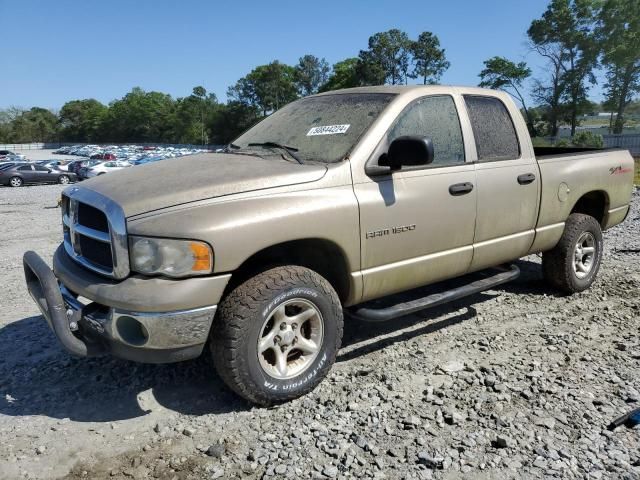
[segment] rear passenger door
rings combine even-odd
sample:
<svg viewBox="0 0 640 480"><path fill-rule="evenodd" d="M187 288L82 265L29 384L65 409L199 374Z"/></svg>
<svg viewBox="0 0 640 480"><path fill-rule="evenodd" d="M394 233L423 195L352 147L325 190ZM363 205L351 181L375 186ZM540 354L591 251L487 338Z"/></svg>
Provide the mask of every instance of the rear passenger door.
<svg viewBox="0 0 640 480"><path fill-rule="evenodd" d="M18 167L16 170L20 175L25 183L32 182L34 181L34 176L35 176L32 165L25 165Z"/></svg>
<svg viewBox="0 0 640 480"><path fill-rule="evenodd" d="M519 258L527 253L534 239L539 204L540 178L538 166L532 151L529 147L528 134L522 121L517 128L511 117L521 113L516 110L510 112L505 104L497 97L473 95L463 95L471 123L477 151L476 176L477 190L477 209L473 259L470 270L477 270Z"/></svg>
<svg viewBox="0 0 640 480"><path fill-rule="evenodd" d="M51 174L49 169L40 165L34 165L35 172L34 173L34 181L41 183L45 183L51 181L52 181L53 175Z"/></svg>

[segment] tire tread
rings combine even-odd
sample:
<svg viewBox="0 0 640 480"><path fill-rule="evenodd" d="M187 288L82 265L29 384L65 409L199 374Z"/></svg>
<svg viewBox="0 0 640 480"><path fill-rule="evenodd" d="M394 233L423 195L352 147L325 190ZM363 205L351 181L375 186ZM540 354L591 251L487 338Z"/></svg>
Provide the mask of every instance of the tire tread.
<svg viewBox="0 0 640 480"><path fill-rule="evenodd" d="M568 218L562 235L557 245L552 249L543 253L542 264L543 278L554 287L567 293L575 293L588 288L596 277L600 265L602 253L601 248L597 251L597 262L592 271L591 280L586 286L579 285L576 281L572 268L574 245L582 233L586 231L597 232L596 237L597 243L602 244L600 225L594 217L585 214L573 213Z"/></svg>
<svg viewBox="0 0 640 480"><path fill-rule="evenodd" d="M340 346L343 330L343 318L340 300L328 281L315 272L305 267L295 266L282 266L265 271L249 279L230 292L222 302L214 319L211 331L216 333L211 338L211 352L216 370L225 383L237 394L252 402L263 405L290 400L310 391L322 380L335 361L336 354ZM277 292L287 287L301 285L318 288L330 301L335 315L338 320L337 333L334 339L325 339L325 341L335 341L335 348L330 349L333 353L316 377L302 393L298 391L287 394L280 393L276 399L249 386L252 382L248 375L239 369L239 358L243 341L247 337L251 322L264 303Z"/></svg>

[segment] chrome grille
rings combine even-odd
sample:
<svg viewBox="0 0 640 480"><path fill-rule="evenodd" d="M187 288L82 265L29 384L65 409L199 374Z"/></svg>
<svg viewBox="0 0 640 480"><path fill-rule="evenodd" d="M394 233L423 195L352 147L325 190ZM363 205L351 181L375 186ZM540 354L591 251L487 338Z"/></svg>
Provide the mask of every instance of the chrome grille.
<svg viewBox="0 0 640 480"><path fill-rule="evenodd" d="M96 192L79 187L72 187L64 191L61 204L62 212L64 239L64 246L68 255L78 263L87 268L103 275L118 279L125 278L129 273L129 266L125 217L121 207L108 198Z"/></svg>

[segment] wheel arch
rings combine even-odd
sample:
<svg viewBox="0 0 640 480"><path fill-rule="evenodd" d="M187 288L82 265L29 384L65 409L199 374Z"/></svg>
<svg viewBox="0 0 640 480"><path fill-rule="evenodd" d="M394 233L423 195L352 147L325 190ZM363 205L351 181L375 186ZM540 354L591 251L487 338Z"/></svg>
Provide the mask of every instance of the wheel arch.
<svg viewBox="0 0 640 480"><path fill-rule="evenodd" d="M601 226L603 228L604 228L609 207L609 197L606 191L598 190L593 190L582 195L575 203L570 213L579 213L589 215L595 218Z"/></svg>
<svg viewBox="0 0 640 480"><path fill-rule="evenodd" d="M295 265L309 268L324 277L333 287L343 303L348 299L351 293L350 270L347 256L343 249L333 241L320 238L304 238L275 244L258 251L250 256L234 271L230 282L225 291L225 295L247 279L265 270L278 266Z"/></svg>

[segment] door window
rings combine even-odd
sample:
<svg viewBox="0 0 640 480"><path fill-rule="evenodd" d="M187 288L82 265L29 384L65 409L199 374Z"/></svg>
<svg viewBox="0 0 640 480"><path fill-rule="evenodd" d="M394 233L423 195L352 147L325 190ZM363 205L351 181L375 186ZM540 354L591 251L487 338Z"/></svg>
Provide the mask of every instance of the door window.
<svg viewBox="0 0 640 480"><path fill-rule="evenodd" d="M492 161L516 159L520 157L520 148L513 122L509 113L502 101L494 97L466 95L464 97L472 126L478 154L479 161Z"/></svg>
<svg viewBox="0 0 640 480"><path fill-rule="evenodd" d="M464 163L465 157L463 139L459 118L453 98L448 95L424 97L410 104L400 115L395 124L391 129L388 136L389 143L397 137L409 135L420 135L431 139L434 149L434 162L427 166L439 166Z"/></svg>
<svg viewBox="0 0 640 480"><path fill-rule="evenodd" d="M48 169L42 166L36 165L34 167L36 171L44 172L48 172Z"/></svg>
<svg viewBox="0 0 640 480"><path fill-rule="evenodd" d="M17 169L19 171L30 171L32 170L32 166L30 165L25 165L27 166L22 166Z"/></svg>

